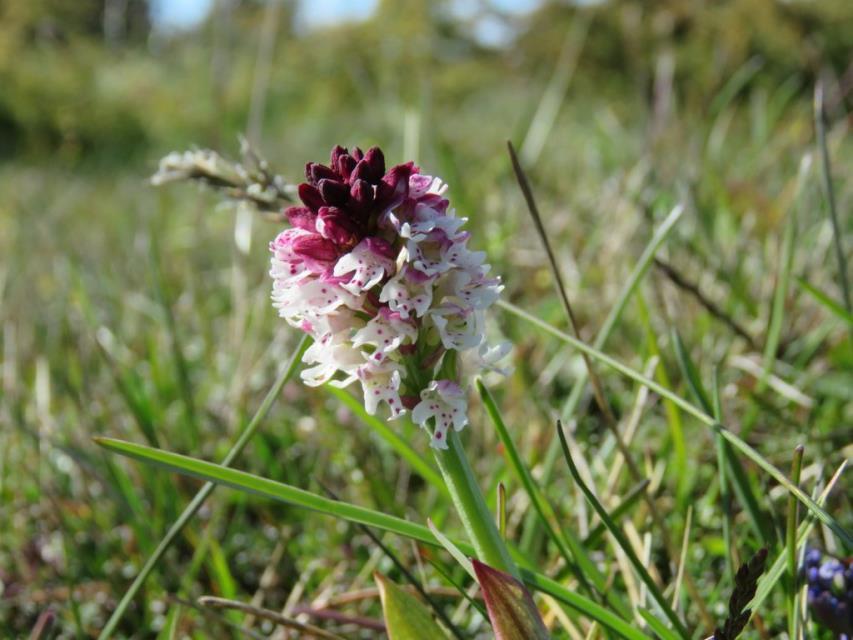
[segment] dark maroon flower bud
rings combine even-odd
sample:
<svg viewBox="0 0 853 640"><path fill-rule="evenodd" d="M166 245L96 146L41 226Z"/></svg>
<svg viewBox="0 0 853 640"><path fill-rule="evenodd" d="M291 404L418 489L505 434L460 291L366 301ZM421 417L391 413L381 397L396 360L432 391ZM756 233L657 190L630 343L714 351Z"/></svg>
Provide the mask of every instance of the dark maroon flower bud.
<svg viewBox="0 0 853 640"><path fill-rule="evenodd" d="M354 147L354 148L351 154L356 161L360 161L363 159L364 155L362 151L359 147Z"/></svg>
<svg viewBox="0 0 853 640"><path fill-rule="evenodd" d="M372 205L374 198L374 187L366 181L361 179L353 181L350 191L350 195L354 203L359 210L365 210Z"/></svg>
<svg viewBox="0 0 853 640"><path fill-rule="evenodd" d="M317 214L308 207L293 206L288 208L284 213L292 226L309 231L316 232L316 222Z"/></svg>
<svg viewBox="0 0 853 640"><path fill-rule="evenodd" d="M306 235L295 239L293 243L293 249L294 253L304 258L319 262L330 262L335 260L338 256L338 252L335 244L331 241L318 235Z"/></svg>
<svg viewBox="0 0 853 640"><path fill-rule="evenodd" d="M371 180L371 170L366 161L362 159L357 164L350 176L350 182L352 183L358 180L364 180L370 183L377 183L376 179Z"/></svg>
<svg viewBox="0 0 853 640"><path fill-rule="evenodd" d="M348 250L355 246L363 235L357 223L343 210L337 207L322 207L318 213L317 229L321 235L331 241L339 247Z"/></svg>
<svg viewBox="0 0 853 640"><path fill-rule="evenodd" d="M350 180L350 176L357 163L357 161L350 155L346 154L341 156L337 159L337 163L333 166L343 180L348 182Z"/></svg>
<svg viewBox="0 0 853 640"><path fill-rule="evenodd" d="M338 206L345 206L348 200L350 193L350 189L346 183L330 179L321 179L318 184L320 193L327 205Z"/></svg>
<svg viewBox="0 0 853 640"><path fill-rule="evenodd" d="M317 163L313 163L310 167L310 172L311 176L310 183L317 185L322 179L330 179L334 180L338 179L338 175L330 168L324 165Z"/></svg>
<svg viewBox="0 0 853 640"><path fill-rule="evenodd" d="M371 182L377 182L385 173L385 164L384 155L379 147L371 147L364 156L364 160L368 165L370 169Z"/></svg>
<svg viewBox="0 0 853 640"><path fill-rule="evenodd" d="M340 157L348 154L348 150L346 148L339 145L337 145L331 150L330 159L330 166L334 169L336 168Z"/></svg>
<svg viewBox="0 0 853 640"><path fill-rule="evenodd" d="M310 184L306 183L301 183L298 188L298 194L303 203L313 211L317 211L325 204L322 195L318 189Z"/></svg>
<svg viewBox="0 0 853 640"><path fill-rule="evenodd" d="M376 198L377 204L381 209L385 211L398 205L404 201L408 194L408 182L415 165L411 162L408 163L397 165L388 172L377 185Z"/></svg>

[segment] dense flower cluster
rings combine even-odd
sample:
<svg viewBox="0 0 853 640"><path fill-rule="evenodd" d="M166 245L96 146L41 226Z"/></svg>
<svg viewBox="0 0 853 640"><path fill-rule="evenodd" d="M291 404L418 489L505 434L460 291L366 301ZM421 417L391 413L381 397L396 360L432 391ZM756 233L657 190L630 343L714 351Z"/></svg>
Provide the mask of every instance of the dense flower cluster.
<svg viewBox="0 0 853 640"><path fill-rule="evenodd" d="M824 559L820 551L816 549L810 549L805 553L804 568L808 589L808 602L813 615L816 620L836 634L838 640L851 640L853 636L853 564L850 560L844 561L829 557Z"/></svg>
<svg viewBox="0 0 853 640"><path fill-rule="evenodd" d="M424 174L411 162L395 166L386 172L384 157L379 148L349 151L339 146L332 150L329 166L310 162L306 167L307 181L297 188L302 205L288 208L285 213L292 227L282 232L271 244L274 304L283 318L315 339L303 358L310 366L301 375L308 385L332 384L343 386L358 381L363 389L365 407L372 415L383 401L394 418L411 408L413 419L422 426L432 426L432 446L445 449L448 429L462 430L467 421L467 401L457 370L457 354L474 349L480 366L489 366L505 352L503 347L488 348L484 334L484 311L497 299L502 288L499 278L489 277L484 253L468 250L469 233L462 229L466 219L456 217L445 196L446 188L439 179Z"/></svg>

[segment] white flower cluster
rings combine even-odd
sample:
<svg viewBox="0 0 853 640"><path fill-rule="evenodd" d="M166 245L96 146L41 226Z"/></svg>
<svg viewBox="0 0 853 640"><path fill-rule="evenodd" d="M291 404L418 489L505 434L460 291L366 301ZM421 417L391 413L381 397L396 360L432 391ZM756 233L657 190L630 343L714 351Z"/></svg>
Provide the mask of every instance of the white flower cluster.
<svg viewBox="0 0 853 640"><path fill-rule="evenodd" d="M378 149L350 154L338 146L332 153L332 166L308 165L308 181L298 189L305 207L293 207L286 212L293 226L280 234L271 244L274 305L284 319L315 338L304 357L303 380L310 385L332 384L342 387L358 381L363 389L365 409L372 415L383 401L394 418L411 409L414 422L432 429L432 446L445 449L448 429L461 430L467 422L467 399L457 369L457 353L476 349L478 366L486 367L506 353L504 347L488 348L484 333L484 311L496 301L502 288L499 278L490 277L484 254L467 249L469 234L462 229L466 219L455 217L445 196L446 188L438 179L420 174L413 164L398 165L384 174L384 162Z"/></svg>

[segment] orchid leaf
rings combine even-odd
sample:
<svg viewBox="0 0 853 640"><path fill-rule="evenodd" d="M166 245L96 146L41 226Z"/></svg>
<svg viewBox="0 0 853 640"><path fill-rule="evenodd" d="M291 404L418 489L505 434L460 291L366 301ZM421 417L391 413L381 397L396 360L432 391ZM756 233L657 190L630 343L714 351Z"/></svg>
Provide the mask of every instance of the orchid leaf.
<svg viewBox="0 0 853 640"><path fill-rule="evenodd" d="M433 619L428 609L416 598L382 575L375 573L374 577L379 589L387 633L390 640L437 640L448 637Z"/></svg>
<svg viewBox="0 0 853 640"><path fill-rule="evenodd" d="M546 640L550 637L530 593L522 583L511 576L474 559L472 563L485 600L490 620L497 640Z"/></svg>

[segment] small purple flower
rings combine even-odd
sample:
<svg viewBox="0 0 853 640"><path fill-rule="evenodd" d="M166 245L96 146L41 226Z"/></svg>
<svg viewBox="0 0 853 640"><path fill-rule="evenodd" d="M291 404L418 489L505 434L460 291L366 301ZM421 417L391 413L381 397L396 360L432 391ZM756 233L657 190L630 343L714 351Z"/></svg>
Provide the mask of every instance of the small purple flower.
<svg viewBox="0 0 853 640"><path fill-rule="evenodd" d="M820 551L812 548L806 552L803 567L808 590L808 603L815 620L837 635L838 640L849 640L853 634L853 561L849 559L843 561L830 557L824 558Z"/></svg>

